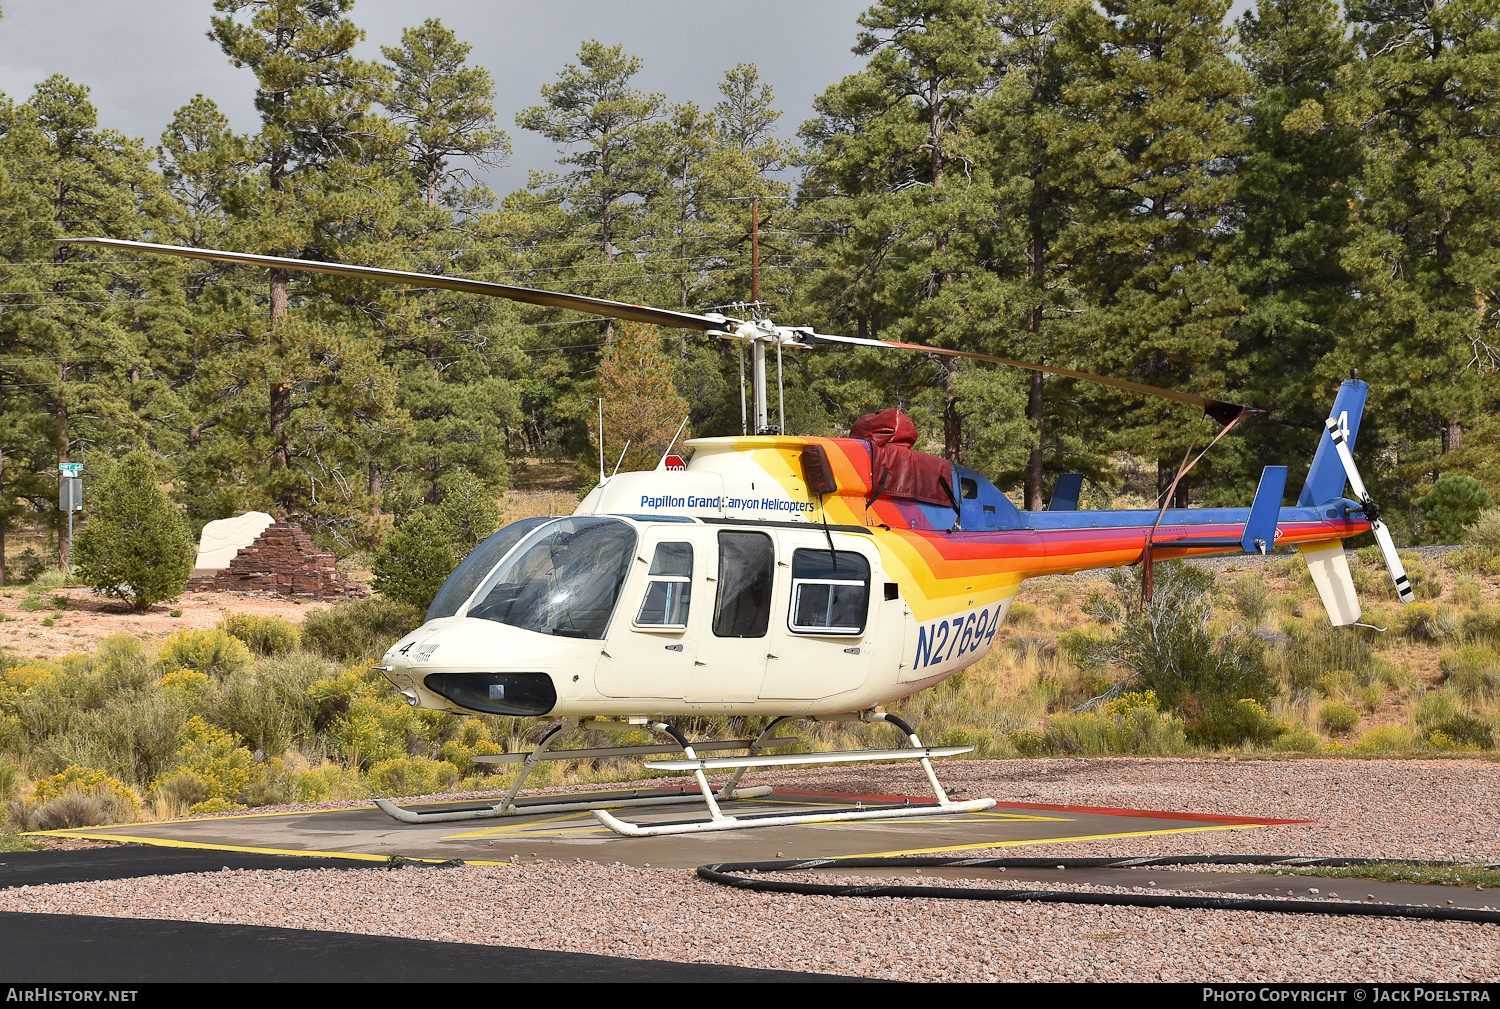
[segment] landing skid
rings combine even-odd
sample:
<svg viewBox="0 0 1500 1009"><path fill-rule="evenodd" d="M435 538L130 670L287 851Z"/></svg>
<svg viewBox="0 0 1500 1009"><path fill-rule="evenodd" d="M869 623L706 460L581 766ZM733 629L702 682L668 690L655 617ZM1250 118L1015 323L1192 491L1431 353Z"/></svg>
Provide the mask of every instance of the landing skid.
<svg viewBox="0 0 1500 1009"><path fill-rule="evenodd" d="M377 807L397 820L407 823L434 823L535 814L545 814L578 811L595 811L614 808L682 804L702 801L698 794L684 790L679 795L638 795L628 792L605 800L594 798L525 805L499 803L477 807L424 811L407 809L383 798L374 800ZM731 797L737 799L755 798L770 794L773 790L767 785L734 791Z"/></svg>
<svg viewBox="0 0 1500 1009"><path fill-rule="evenodd" d="M597 820L621 836L642 837L710 832L748 828L864 820L948 815L987 810L997 805L993 797L954 803L938 781L930 759L972 751L973 747L925 747L909 725L892 714L874 712L863 715L864 720L890 723L906 735L911 749L854 751L773 755L757 755L769 733L784 719L775 719L751 745L748 757L699 758L691 745L678 731L664 723L652 723L653 730L672 736L685 752L686 760L645 760L647 768L670 770L692 770L710 815L707 820L644 824L622 821L601 807L591 811ZM754 814L746 816L726 816L718 802L747 793L735 789L742 774L751 767L820 763L849 763L893 759L918 759L922 765L937 799L933 803L873 806L799 814ZM708 785L706 770L733 768L734 774L717 795Z"/></svg>
<svg viewBox="0 0 1500 1009"><path fill-rule="evenodd" d="M628 747L548 752L549 744L566 723L555 724L529 754L493 757L491 762L523 762L519 773L499 802L473 807L424 811L403 808L386 799L374 800L382 811L404 823L436 823L515 816L588 811L615 833L632 838L803 824L948 815L981 811L997 805L993 797L954 803L938 781L930 759L970 752L971 746L925 747L910 726L894 715L872 712L851 717L892 724L906 735L910 748L768 755L761 751L793 741L771 736L772 730L788 718L775 719L756 739L701 743L695 748L678 730L665 723L651 723L651 730L674 739L675 745ZM724 801L755 798L773 794L771 786L737 787L743 774L752 767L859 762L911 759L921 762L936 797L933 802L870 805L799 814L771 813L727 816L718 805ZM696 793L684 788L674 795L662 795L659 789L618 794L602 799L595 795L519 806L515 800L532 769L540 760L590 756L661 754L683 752L685 760L646 760L643 765L651 769L692 771L698 788ZM708 807L709 819L640 824L619 819L607 810L693 803L702 800ZM716 792L709 786L705 771L716 769L733 770L730 779ZM702 757L697 752L747 747L748 757Z"/></svg>
<svg viewBox="0 0 1500 1009"><path fill-rule="evenodd" d="M515 800L528 776L540 760L670 753L681 752L680 747L665 746L620 747L548 752L549 745L567 723L557 722L529 754L506 754L478 760L491 763L522 762L522 768L501 800L493 804L469 808L425 811L406 809L384 798L374 800L377 807L399 821L407 823L434 823L505 817L516 815L598 810L610 808L679 804L698 801L698 796L684 790L678 795L660 795L657 789L650 795L628 794L603 800L596 798L564 799L553 803L517 805ZM770 794L771 787L731 790L727 797L738 799L754 798ZM732 749L755 744L758 740L723 741L707 744L708 749ZM783 745L794 741L790 739L771 740L768 745Z"/></svg>

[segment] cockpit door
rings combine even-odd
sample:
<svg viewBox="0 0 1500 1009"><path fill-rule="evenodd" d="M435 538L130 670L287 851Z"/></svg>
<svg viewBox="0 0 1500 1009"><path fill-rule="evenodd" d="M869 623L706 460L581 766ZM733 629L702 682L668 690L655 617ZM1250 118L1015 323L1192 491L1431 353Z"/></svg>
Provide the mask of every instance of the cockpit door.
<svg viewBox="0 0 1500 1009"><path fill-rule="evenodd" d="M713 559L712 543L690 525L653 530L643 538L594 677L598 691L608 697L683 699L691 679L703 620L700 612L710 607L712 582L707 579Z"/></svg>

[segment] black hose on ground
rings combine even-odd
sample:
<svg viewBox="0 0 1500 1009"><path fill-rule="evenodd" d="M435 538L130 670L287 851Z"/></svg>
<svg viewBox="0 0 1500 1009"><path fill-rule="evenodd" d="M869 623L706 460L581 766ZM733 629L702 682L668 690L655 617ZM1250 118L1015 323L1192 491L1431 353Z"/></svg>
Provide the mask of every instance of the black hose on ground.
<svg viewBox="0 0 1500 1009"><path fill-rule="evenodd" d="M984 889L950 886L832 884L749 878L737 874L805 870L842 871L866 868L939 868L948 867L1022 869L1049 868L1161 867L1185 865L1352 866L1396 864L1436 867L1462 866L1500 867L1500 863L1466 863L1388 859L1246 855L1068 858L923 858L899 857L716 863L698 867L696 875L708 882L754 891L845 897L884 897L1035 902L1159 908L1260 911L1283 913L1393 917L1500 924L1500 910L1284 899L1033 890Z"/></svg>

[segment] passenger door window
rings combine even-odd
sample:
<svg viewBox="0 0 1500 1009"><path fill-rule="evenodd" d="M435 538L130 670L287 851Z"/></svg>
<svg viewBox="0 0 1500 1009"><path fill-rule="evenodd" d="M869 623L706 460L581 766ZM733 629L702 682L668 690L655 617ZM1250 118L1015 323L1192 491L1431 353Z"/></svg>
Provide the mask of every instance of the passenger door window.
<svg viewBox="0 0 1500 1009"><path fill-rule="evenodd" d="M870 569L867 559L857 552L799 549L794 551L789 629L797 633L831 635L858 635L864 632L868 612Z"/></svg>
<svg viewBox="0 0 1500 1009"><path fill-rule="evenodd" d="M649 571L647 588L636 621L639 626L686 627L690 610L693 557L692 545L684 542L670 542L657 545Z"/></svg>

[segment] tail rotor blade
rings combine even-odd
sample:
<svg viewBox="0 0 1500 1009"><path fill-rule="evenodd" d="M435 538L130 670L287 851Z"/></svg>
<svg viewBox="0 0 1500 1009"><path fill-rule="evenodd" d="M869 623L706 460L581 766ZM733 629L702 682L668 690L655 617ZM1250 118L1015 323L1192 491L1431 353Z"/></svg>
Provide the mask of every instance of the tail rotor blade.
<svg viewBox="0 0 1500 1009"><path fill-rule="evenodd" d="M1372 524L1372 530L1402 602L1408 604L1415 601L1415 595L1398 554L1396 547L1384 523L1377 519Z"/></svg>
<svg viewBox="0 0 1500 1009"><path fill-rule="evenodd" d="M1371 528L1401 600L1405 605L1415 601L1415 595L1388 529L1378 516L1378 510L1374 505L1357 469L1348 445L1346 434L1335 418L1329 417L1325 423L1355 496L1365 505Z"/></svg>
<svg viewBox="0 0 1500 1009"><path fill-rule="evenodd" d="M1335 418L1331 417L1326 420L1326 426L1356 497L1363 502L1368 502L1370 498L1357 469L1348 445L1346 434Z"/></svg>

